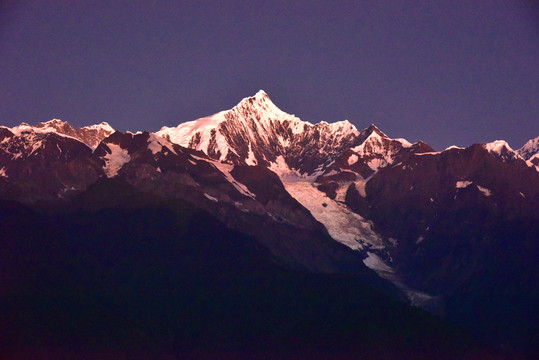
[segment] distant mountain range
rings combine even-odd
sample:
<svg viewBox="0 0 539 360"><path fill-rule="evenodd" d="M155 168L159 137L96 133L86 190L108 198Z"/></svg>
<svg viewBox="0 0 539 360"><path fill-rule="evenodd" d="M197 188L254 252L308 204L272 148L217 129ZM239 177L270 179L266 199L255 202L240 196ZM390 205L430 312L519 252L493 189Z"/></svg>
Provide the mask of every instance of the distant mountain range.
<svg viewBox="0 0 539 360"><path fill-rule="evenodd" d="M85 251L90 255L93 241L101 237L117 242L133 251L126 234L144 242L138 235L174 240L174 232L205 241L189 220L178 226L126 231L107 224L101 234L86 219L94 218L99 229L106 213L131 227L151 226L152 208L192 219L203 218L211 224L212 244L222 233L223 239L248 239L240 244L232 240L213 246L220 251L199 250L192 258L181 255L177 262L206 261L217 261L216 270L231 265L237 275L260 271L232 260L237 256L247 262L256 261L274 271L352 277L373 291L425 309L467 328L496 349L523 357L537 354L538 315L539 193L539 136L515 151L504 140L462 148L453 147L437 152L424 142L410 143L403 139L391 139L373 124L360 132L349 122L311 124L278 109L262 90L230 110L155 132L119 133L106 123L76 129L64 121L54 120L33 126L24 124L11 128L0 127L0 195L5 231L1 267L8 285L0 297L8 298L25 291L19 282L31 279L16 272L31 256L20 242L55 238L86 238ZM129 214L139 211L150 217L129 224ZM54 268L45 258L60 256L51 248L37 263L44 262ZM231 257L227 266L217 260L220 252ZM30 221L26 227L25 215L41 224L43 232ZM74 262L69 271L81 271ZM390 348L391 355L399 354L398 348ZM177 271L165 266L159 271ZM410 357L417 353L408 348ZM190 272L189 281L197 277Z"/></svg>

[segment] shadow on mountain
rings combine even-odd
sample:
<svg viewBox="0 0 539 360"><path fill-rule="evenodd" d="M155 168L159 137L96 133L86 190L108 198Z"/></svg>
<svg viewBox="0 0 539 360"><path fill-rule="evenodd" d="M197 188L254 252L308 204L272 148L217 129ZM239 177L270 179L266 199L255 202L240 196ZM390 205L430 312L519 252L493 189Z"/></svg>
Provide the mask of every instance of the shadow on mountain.
<svg viewBox="0 0 539 360"><path fill-rule="evenodd" d="M1 351L7 359L40 358L296 358L421 358L454 359L496 358L467 332L425 312L391 299L353 275L319 274L284 269L266 248L252 238L229 229L212 216L186 201L162 199L138 192L122 181L108 180L91 188L66 206L51 212L39 212L14 202L0 201L0 280L0 315Z"/></svg>

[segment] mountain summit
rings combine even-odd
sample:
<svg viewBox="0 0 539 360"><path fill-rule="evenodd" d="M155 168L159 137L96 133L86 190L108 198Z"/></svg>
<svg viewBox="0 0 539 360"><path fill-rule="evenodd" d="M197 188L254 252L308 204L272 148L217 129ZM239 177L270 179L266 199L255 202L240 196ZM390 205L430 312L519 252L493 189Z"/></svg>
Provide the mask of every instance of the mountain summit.
<svg viewBox="0 0 539 360"><path fill-rule="evenodd" d="M326 167L348 148L359 144L360 132L346 120L330 124L323 122L313 125L279 109L261 89L257 94L242 100L232 109L207 117L181 124L174 128L163 127L158 133L171 141L187 147L202 151L215 159L236 164L254 165L258 164L268 166L272 164L287 167L303 174L311 174Z"/></svg>

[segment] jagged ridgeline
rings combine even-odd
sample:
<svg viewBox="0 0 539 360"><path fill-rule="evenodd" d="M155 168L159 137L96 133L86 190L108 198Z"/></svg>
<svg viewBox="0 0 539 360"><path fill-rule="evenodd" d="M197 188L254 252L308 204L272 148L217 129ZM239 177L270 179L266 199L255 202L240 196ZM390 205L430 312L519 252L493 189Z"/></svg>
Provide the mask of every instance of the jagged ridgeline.
<svg viewBox="0 0 539 360"><path fill-rule="evenodd" d="M2 343L6 350L29 351L28 357L55 349L74 353L85 348L98 355L121 348L124 355L129 348L138 356L149 349L204 356L317 357L422 357L473 358L482 355L533 356L537 350L534 338L537 328L537 261L539 230L539 138L533 139L516 152L504 141L436 151L424 142L411 143L402 138L390 138L373 124L360 131L348 121L312 124L278 109L263 90L227 111L155 132L119 133L106 123L77 129L58 119L32 126L0 127L0 140L1 256L2 333L9 334Z"/></svg>

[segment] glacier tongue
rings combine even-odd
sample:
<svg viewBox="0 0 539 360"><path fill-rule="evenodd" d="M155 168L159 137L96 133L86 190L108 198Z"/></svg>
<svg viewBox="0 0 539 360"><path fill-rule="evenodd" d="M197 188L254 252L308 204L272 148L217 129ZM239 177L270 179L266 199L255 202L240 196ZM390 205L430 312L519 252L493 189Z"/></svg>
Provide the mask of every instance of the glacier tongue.
<svg viewBox="0 0 539 360"><path fill-rule="evenodd" d="M362 261L366 266L373 270L381 277L391 282L405 294L412 305L436 311L439 299L424 292L410 288L404 283L397 271L385 262L379 255L386 254L386 245L382 237L374 231L372 223L350 210L343 204L330 198L316 188L315 184L303 178L289 175L281 178L286 190L299 202L312 213L315 219L323 224L332 238L356 251L366 252L367 257Z"/></svg>
<svg viewBox="0 0 539 360"><path fill-rule="evenodd" d="M384 249L384 244L383 239L373 231L371 223L349 209L344 205L333 200L317 189L313 183L300 179L297 182L287 177L283 183L287 191L306 208L308 209L315 218L325 226L332 238L354 250L371 249Z"/></svg>
<svg viewBox="0 0 539 360"><path fill-rule="evenodd" d="M381 277L391 282L401 290L407 297L411 305L437 312L439 305L439 298L418 290L412 289L405 284L397 272L389 266L379 257L375 253L368 251L367 256L363 261L365 265L376 272Z"/></svg>

